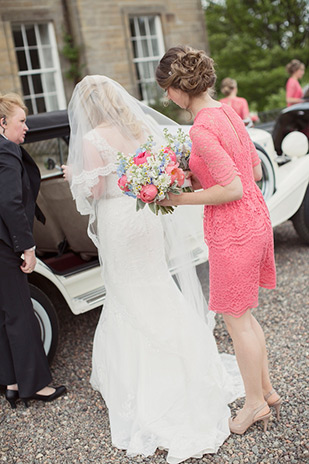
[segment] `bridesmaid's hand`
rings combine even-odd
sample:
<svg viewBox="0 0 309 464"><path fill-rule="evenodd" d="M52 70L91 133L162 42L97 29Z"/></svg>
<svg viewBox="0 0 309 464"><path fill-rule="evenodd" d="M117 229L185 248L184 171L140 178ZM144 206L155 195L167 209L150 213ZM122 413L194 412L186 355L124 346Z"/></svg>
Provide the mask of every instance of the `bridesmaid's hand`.
<svg viewBox="0 0 309 464"><path fill-rule="evenodd" d="M186 171L186 178L190 179L191 181L193 190L198 190L203 188L198 179L191 171Z"/></svg>
<svg viewBox="0 0 309 464"><path fill-rule="evenodd" d="M185 194L178 194L180 195L169 193L169 198L163 199L165 200L157 201L156 203L161 206L176 206L181 204L181 197Z"/></svg>

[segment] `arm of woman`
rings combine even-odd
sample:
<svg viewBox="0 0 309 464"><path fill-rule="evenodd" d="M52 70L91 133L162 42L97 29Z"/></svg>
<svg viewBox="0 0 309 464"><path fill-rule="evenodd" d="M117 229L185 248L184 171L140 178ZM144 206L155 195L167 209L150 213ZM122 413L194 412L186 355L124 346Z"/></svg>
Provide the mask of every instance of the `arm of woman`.
<svg viewBox="0 0 309 464"><path fill-rule="evenodd" d="M236 176L229 184L222 186L217 184L207 189L200 190L195 192L187 192L179 195L173 194L169 194L169 198L157 203L163 206L194 205L218 205L227 203L241 199L243 192L242 184L239 176Z"/></svg>
<svg viewBox="0 0 309 464"><path fill-rule="evenodd" d="M250 149L252 166L254 179L255 181L256 182L262 179L263 174L262 172L261 161L259 157L256 149L253 143L250 138Z"/></svg>
<svg viewBox="0 0 309 464"><path fill-rule="evenodd" d="M102 158L96 147L89 140L85 139L83 143L83 151L84 155L83 166L84 182L91 187L88 188L92 194L88 195L97 200L103 195L105 186L104 179L104 163ZM72 172L72 167L68 165L62 165L61 167L63 171L63 177L71 184L74 180L74 175Z"/></svg>
<svg viewBox="0 0 309 464"><path fill-rule="evenodd" d="M217 135L202 127L193 127L190 132L190 136L194 145L196 154L203 159L215 184L211 187L197 192L190 192L177 195L169 194L169 199L159 203L164 206L181 205L217 205L227 203L241 199L243 194L243 189L239 171L232 159L222 146Z"/></svg>
<svg viewBox="0 0 309 464"><path fill-rule="evenodd" d="M0 152L0 216L8 231L15 252L21 252L34 246L35 244L31 228L27 216L23 202L22 171L22 166L17 155L9 150L13 150L15 144L11 144L7 151ZM16 150L19 148L16 145Z"/></svg>

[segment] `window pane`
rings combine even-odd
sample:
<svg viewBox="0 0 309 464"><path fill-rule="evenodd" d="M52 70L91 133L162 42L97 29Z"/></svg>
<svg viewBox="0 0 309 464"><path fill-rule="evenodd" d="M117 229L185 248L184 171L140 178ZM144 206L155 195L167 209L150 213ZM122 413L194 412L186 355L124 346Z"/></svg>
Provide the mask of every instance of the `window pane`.
<svg viewBox="0 0 309 464"><path fill-rule="evenodd" d="M27 69L27 64L26 60L25 51L23 50L16 52L17 56L18 66L20 71L28 70Z"/></svg>
<svg viewBox="0 0 309 464"><path fill-rule="evenodd" d="M39 59L38 50L36 49L32 49L34 50L29 50L31 61L32 69L40 69L40 63Z"/></svg>
<svg viewBox="0 0 309 464"><path fill-rule="evenodd" d="M151 75L149 63L144 63L144 76L147 80L148 79L152 76Z"/></svg>
<svg viewBox="0 0 309 464"><path fill-rule="evenodd" d="M38 97L40 98L36 98L36 102L37 108L38 113L44 112L46 111L46 107L45 102L43 97Z"/></svg>
<svg viewBox="0 0 309 464"><path fill-rule="evenodd" d="M155 17L149 17L149 26L151 35L156 35L155 21Z"/></svg>
<svg viewBox="0 0 309 464"><path fill-rule="evenodd" d="M134 20L132 17L130 20L130 29L131 37L135 37L136 36L135 25Z"/></svg>
<svg viewBox="0 0 309 464"><path fill-rule="evenodd" d="M21 76L22 90L23 88L23 95L25 96L30 94L28 79L28 77L26 76Z"/></svg>
<svg viewBox="0 0 309 464"><path fill-rule="evenodd" d="M41 50L43 51L44 67L50 68L48 67L53 67L53 63L52 52L50 48L45 48Z"/></svg>
<svg viewBox="0 0 309 464"><path fill-rule="evenodd" d="M50 95L47 97L48 101L48 111L53 111L58 109L58 105L57 96L55 95Z"/></svg>
<svg viewBox="0 0 309 464"><path fill-rule="evenodd" d="M138 18L139 27L140 31L139 31L141 36L145 36L146 35L145 18L143 17L139 17L141 18Z"/></svg>
<svg viewBox="0 0 309 464"><path fill-rule="evenodd" d="M143 99L142 87L140 83L138 85L139 98L142 99Z"/></svg>
<svg viewBox="0 0 309 464"><path fill-rule="evenodd" d="M152 43L153 55L157 56L159 55L159 51L158 42L156 39L152 39L151 42Z"/></svg>
<svg viewBox="0 0 309 464"><path fill-rule="evenodd" d="M42 45L49 45L50 43L48 29L48 25L46 24L40 24L39 27L39 32L41 40Z"/></svg>
<svg viewBox="0 0 309 464"><path fill-rule="evenodd" d="M34 74L32 77L33 86L34 90L34 93L37 94L43 93L42 80L42 79L40 74Z"/></svg>
<svg viewBox="0 0 309 464"><path fill-rule="evenodd" d="M28 109L28 114L33 114L33 108L32 103L30 99L26 99L26 97L24 100L26 105Z"/></svg>
<svg viewBox="0 0 309 464"><path fill-rule="evenodd" d="M22 33L20 28L16 29L14 27L13 31L13 35L15 47L23 47L24 44L23 43Z"/></svg>
<svg viewBox="0 0 309 464"><path fill-rule="evenodd" d="M29 26L31 25L27 26L26 27L26 33L28 44L28 46L31 46L36 45L36 40L34 26Z"/></svg>
<svg viewBox="0 0 309 464"><path fill-rule="evenodd" d="M144 73L144 67L142 63L138 63L137 66L139 77L140 80L143 80L145 76Z"/></svg>
<svg viewBox="0 0 309 464"><path fill-rule="evenodd" d="M139 64L136 64L136 69L137 79L140 80L141 78L141 76L139 68Z"/></svg>
<svg viewBox="0 0 309 464"><path fill-rule="evenodd" d="M148 57L149 55L149 51L148 46L147 39L143 39L142 41L141 39L142 51L142 57Z"/></svg>
<svg viewBox="0 0 309 464"><path fill-rule="evenodd" d="M54 73L44 73L43 76L46 87L47 92L51 93L52 92L56 92L56 88L55 79Z"/></svg>
<svg viewBox="0 0 309 464"><path fill-rule="evenodd" d="M138 57L137 43L134 39L132 42L133 48L133 54L135 58Z"/></svg>

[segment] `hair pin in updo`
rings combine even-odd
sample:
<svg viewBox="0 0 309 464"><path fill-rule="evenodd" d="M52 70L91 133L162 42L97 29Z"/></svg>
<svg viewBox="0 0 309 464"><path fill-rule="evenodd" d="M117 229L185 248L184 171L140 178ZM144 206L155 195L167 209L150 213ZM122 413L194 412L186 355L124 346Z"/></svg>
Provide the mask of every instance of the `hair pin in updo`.
<svg viewBox="0 0 309 464"><path fill-rule="evenodd" d="M171 70L170 72L169 70L168 75L171 76L172 74Z"/></svg>

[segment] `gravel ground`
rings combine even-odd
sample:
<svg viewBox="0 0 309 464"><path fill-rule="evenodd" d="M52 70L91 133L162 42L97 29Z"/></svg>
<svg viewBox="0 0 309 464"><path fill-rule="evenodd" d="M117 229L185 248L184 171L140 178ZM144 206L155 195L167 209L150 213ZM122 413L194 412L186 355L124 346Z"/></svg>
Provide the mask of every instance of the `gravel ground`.
<svg viewBox="0 0 309 464"><path fill-rule="evenodd" d="M65 383L68 387L68 394L53 403L32 402L27 410L19 403L17 410L11 410L4 397L0 396L0 463L24 464L123 463L140 463L165 464L165 452L158 452L150 458L127 458L125 452L112 448L107 410L99 394L91 389L89 382L93 333L100 314L99 309L76 317L63 307L59 314L61 329L61 342L52 369L55 384ZM290 223L275 228L275 247L278 277L278 288L272 291L262 289L260 293L260 308L254 312L264 328L268 346L273 383L285 400L280 423L273 416L268 431L263 433L261 424L251 427L244 436L231 435L222 446L216 455L206 455L200 460L192 459L185 462L189 464L208 463L232 464L253 463L292 463L304 464L309 461L308 440L308 412L305 408L305 396L308 392L307 379L308 366L307 362L306 341L308 323L309 295L308 285L309 275L309 247L301 244ZM220 351L232 352L231 341L219 317L215 332ZM233 410L243 404L241 399L231 405Z"/></svg>

